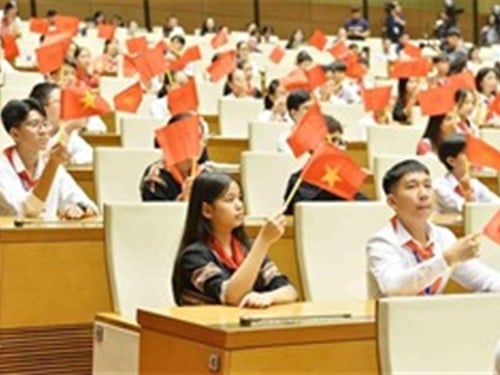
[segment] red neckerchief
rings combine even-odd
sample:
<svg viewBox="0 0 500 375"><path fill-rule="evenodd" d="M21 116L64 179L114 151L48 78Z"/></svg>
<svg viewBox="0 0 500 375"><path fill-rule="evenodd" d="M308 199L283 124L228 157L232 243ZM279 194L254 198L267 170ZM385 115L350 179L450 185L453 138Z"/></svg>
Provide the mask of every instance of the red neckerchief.
<svg viewBox="0 0 500 375"><path fill-rule="evenodd" d="M27 191L31 190L37 183L38 179L32 179L27 172L25 168L22 172L17 172L18 177L19 177L24 188ZM16 172L16 170L13 159L13 155L15 148L16 147L12 146L5 149L4 153L12 167Z"/></svg>
<svg viewBox="0 0 500 375"><path fill-rule="evenodd" d="M433 250L434 244L432 243L424 247L412 239L411 239L403 245L403 246L412 251L418 263L424 261L433 257L434 255ZM424 295L435 294L439 288L443 279L440 277L430 286L419 292L420 295ZM394 230L396 231L397 227L397 217L395 216L390 220Z"/></svg>
<svg viewBox="0 0 500 375"><path fill-rule="evenodd" d="M240 241L238 241L236 237L232 235L231 239L231 243L232 257L228 257L222 246L222 244L214 237L210 243L210 246L217 255L224 265L228 268L232 270L237 270L244 260L245 256L244 248Z"/></svg>

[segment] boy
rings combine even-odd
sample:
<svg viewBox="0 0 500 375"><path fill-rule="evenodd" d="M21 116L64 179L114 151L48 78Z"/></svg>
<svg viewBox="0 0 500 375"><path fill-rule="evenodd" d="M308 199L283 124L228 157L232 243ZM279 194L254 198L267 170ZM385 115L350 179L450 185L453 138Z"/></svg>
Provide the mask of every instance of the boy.
<svg viewBox="0 0 500 375"><path fill-rule="evenodd" d="M479 254L478 233L468 235L458 240L448 229L434 225L429 220L433 206L433 193L429 171L426 166L415 160L406 160L393 166L384 176L383 187L387 197L387 202L396 214L387 225L370 238L367 245L367 250L369 270L376 280L381 294L385 296L431 294L441 293L450 277L468 289L479 291L491 291L500 292L500 274L475 259Z"/></svg>
<svg viewBox="0 0 500 375"><path fill-rule="evenodd" d="M466 138L464 134L455 134L444 139L438 150L439 159L446 167L448 171L446 175L435 180L433 185L439 212L463 212L463 207L465 202L500 202L500 198L478 180L470 177L470 165L465 153L466 143Z"/></svg>
<svg viewBox="0 0 500 375"><path fill-rule="evenodd" d="M57 144L48 151L49 131L50 126L46 118L46 114L42 106L34 99L11 100L4 107L1 112L2 121L6 130L14 140L15 145L4 150L0 157L0 216L41 217L52 220L58 217L65 219L77 219L96 215L98 211L95 205L85 194L61 165L67 162L69 158L68 152L63 145ZM40 155L43 151L48 153L45 158Z"/></svg>

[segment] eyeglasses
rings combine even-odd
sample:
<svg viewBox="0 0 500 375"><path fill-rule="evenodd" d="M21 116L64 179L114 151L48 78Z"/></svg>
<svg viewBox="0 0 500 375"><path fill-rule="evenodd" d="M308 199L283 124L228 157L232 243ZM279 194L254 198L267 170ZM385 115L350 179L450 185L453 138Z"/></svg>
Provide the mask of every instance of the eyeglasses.
<svg viewBox="0 0 500 375"><path fill-rule="evenodd" d="M30 128L35 129L39 129L43 127L48 128L51 126L49 121L45 120L32 120L30 121L25 121L23 124Z"/></svg>

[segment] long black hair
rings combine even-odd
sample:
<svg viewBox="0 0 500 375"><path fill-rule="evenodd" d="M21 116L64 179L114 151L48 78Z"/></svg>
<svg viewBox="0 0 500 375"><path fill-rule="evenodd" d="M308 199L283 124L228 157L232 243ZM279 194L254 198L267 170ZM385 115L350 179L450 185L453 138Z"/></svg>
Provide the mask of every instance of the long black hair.
<svg viewBox="0 0 500 375"><path fill-rule="evenodd" d="M172 280L174 296L177 304L180 304L180 295L182 287L180 261L186 248L192 244L199 242L206 244L210 243L213 239L213 229L210 220L205 217L202 212L203 203L212 204L226 193L234 179L230 176L224 173L216 172L205 172L198 176L193 183L190 196L187 215L184 230L178 252L176 258ZM232 233L248 250L250 245L249 241L244 231L243 225L233 229Z"/></svg>
<svg viewBox="0 0 500 375"><path fill-rule="evenodd" d="M426 138L430 140L433 150L437 150L442 140L441 133L441 127L447 115L443 114L444 115L437 115L429 117L428 123L423 135L422 138Z"/></svg>

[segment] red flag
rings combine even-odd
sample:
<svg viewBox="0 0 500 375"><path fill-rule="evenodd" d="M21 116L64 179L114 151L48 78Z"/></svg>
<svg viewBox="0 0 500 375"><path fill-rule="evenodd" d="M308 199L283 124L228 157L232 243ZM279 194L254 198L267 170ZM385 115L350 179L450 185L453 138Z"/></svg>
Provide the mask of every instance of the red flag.
<svg viewBox="0 0 500 375"><path fill-rule="evenodd" d="M490 113L494 113L495 114L500 115L500 93L498 94L497 94L495 98L488 106Z"/></svg>
<svg viewBox="0 0 500 375"><path fill-rule="evenodd" d="M131 86L123 90L119 93L113 98L115 110L126 112L135 113L140 105L142 101L143 95L143 91L139 81Z"/></svg>
<svg viewBox="0 0 500 375"><path fill-rule="evenodd" d="M111 112L111 109L105 100L98 95L85 88L77 87L71 87L62 90L61 95L61 119L74 119L87 117L95 115L102 115Z"/></svg>
<svg viewBox="0 0 500 375"><path fill-rule="evenodd" d="M487 236L499 245L500 245L500 208L493 216L490 220L485 227L483 231L486 236Z"/></svg>
<svg viewBox="0 0 500 375"><path fill-rule="evenodd" d="M29 20L29 30L34 33L45 34L48 30L49 26L49 22L47 19L41 18L31 17Z"/></svg>
<svg viewBox="0 0 500 375"><path fill-rule="evenodd" d="M70 33L66 32L55 32L57 33L53 33L46 35L44 40L41 46L45 46L50 44L61 43L65 53L71 43L72 39L72 35Z"/></svg>
<svg viewBox="0 0 500 375"><path fill-rule="evenodd" d="M100 23L98 26L98 37L106 40L110 40L114 38L114 36L116 29L115 25L110 24L106 24Z"/></svg>
<svg viewBox="0 0 500 375"><path fill-rule="evenodd" d="M60 40L49 44L43 44L35 50L38 68L41 73L50 73L54 72L59 69L62 64L63 63L66 51L66 43L64 40Z"/></svg>
<svg viewBox="0 0 500 375"><path fill-rule="evenodd" d="M315 103L307 112L293 129L292 134L288 137L287 141L295 156L295 157L299 157L306 152L314 150L321 142L325 141L326 137L328 134L328 129L318 104Z"/></svg>
<svg viewBox="0 0 500 375"><path fill-rule="evenodd" d="M71 16L67 16L57 15L54 19L55 29L56 27L57 32L68 32L69 34L73 36L77 34L79 27L80 20L76 17Z"/></svg>
<svg viewBox="0 0 500 375"><path fill-rule="evenodd" d="M210 42L213 49L216 49L228 43L228 37L226 33L227 32L221 31L214 35Z"/></svg>
<svg viewBox="0 0 500 375"><path fill-rule="evenodd" d="M168 103L169 109L172 115L179 113L192 111L196 111L199 105L198 96L196 85L194 79L190 79L187 83L179 87L172 90L168 94Z"/></svg>
<svg viewBox="0 0 500 375"><path fill-rule="evenodd" d="M163 39L159 41L154 48L160 50L164 55L168 50L168 46L164 40Z"/></svg>
<svg viewBox="0 0 500 375"><path fill-rule="evenodd" d="M309 81L307 76L305 72L301 69L295 69L289 73L284 77L280 79L281 84L285 87L287 91L291 91L299 89L309 89Z"/></svg>
<svg viewBox="0 0 500 375"><path fill-rule="evenodd" d="M404 43L404 47L403 52L408 56L412 58L420 58L422 57L422 53L421 49L417 46L416 46L409 42Z"/></svg>
<svg viewBox="0 0 500 375"><path fill-rule="evenodd" d="M161 73L164 73L166 69L166 61L163 53L158 49L153 48L142 53L137 56L134 60L135 65L140 75L142 80L146 82L150 80L155 76Z"/></svg>
<svg viewBox="0 0 500 375"><path fill-rule="evenodd" d="M20 54L16 39L12 34L4 34L2 37L3 41L4 55L7 60L12 60L16 58Z"/></svg>
<svg viewBox="0 0 500 375"><path fill-rule="evenodd" d="M423 91L418 94L418 100L423 114L431 116L444 114L452 110L455 104L454 99L454 88L448 85L442 85L444 86L439 86Z"/></svg>
<svg viewBox="0 0 500 375"><path fill-rule="evenodd" d="M229 51L222 54L207 68L207 72L208 72L212 81L216 82L231 72L236 68L236 56L234 51Z"/></svg>
<svg viewBox="0 0 500 375"><path fill-rule="evenodd" d="M432 67L430 61L424 58L418 58L420 59L404 60L396 60L391 67L390 72L390 77L393 78L426 77Z"/></svg>
<svg viewBox="0 0 500 375"><path fill-rule="evenodd" d="M312 90L322 85L326 82L326 78L325 73L323 69L320 65L315 65L315 66L305 71L309 84L309 89Z"/></svg>
<svg viewBox="0 0 500 375"><path fill-rule="evenodd" d="M324 33L320 30L316 29L311 36L309 40L309 44L315 47L319 50L322 51L324 48L327 42L327 38Z"/></svg>
<svg viewBox="0 0 500 375"><path fill-rule="evenodd" d="M345 58L350 52L350 51L345 43L345 42L342 41L335 44L331 47L329 51L337 60L341 60Z"/></svg>
<svg viewBox="0 0 500 375"><path fill-rule="evenodd" d="M468 70L464 71L464 72L452 75L448 77L448 84L452 86L453 87L455 91L459 89L467 89L474 90L476 89L475 82L475 78L472 72Z"/></svg>
<svg viewBox="0 0 500 375"><path fill-rule="evenodd" d="M198 116L190 116L174 123L170 124L155 131L157 141L161 148L164 154L164 158L167 165L171 166L177 163L194 158L198 159L201 149L200 139L201 134Z"/></svg>
<svg viewBox="0 0 500 375"><path fill-rule="evenodd" d="M126 40L126 44L128 51L132 54L136 54L147 51L148 47L146 38L143 36L139 37L137 37L128 39Z"/></svg>
<svg viewBox="0 0 500 375"><path fill-rule="evenodd" d="M186 65L190 63L201 59L201 52L198 46L193 46L186 49L183 54L179 59L175 60L168 60L167 62L168 70L172 71L183 70Z"/></svg>
<svg viewBox="0 0 500 375"><path fill-rule="evenodd" d="M472 165L479 167L489 167L497 171L500 171L500 151L495 147L486 142L481 139L469 134L466 135L467 138L466 141L467 143L465 152Z"/></svg>
<svg viewBox="0 0 500 375"><path fill-rule="evenodd" d="M130 56L125 54L123 56L123 73L124 77L130 77L137 73L137 69L135 64L135 60Z"/></svg>
<svg viewBox="0 0 500 375"><path fill-rule="evenodd" d="M362 185L367 175L355 162L329 142L324 142L316 149L304 168L300 177L305 181L342 198L352 200Z"/></svg>
<svg viewBox="0 0 500 375"><path fill-rule="evenodd" d="M280 45L276 45L269 55L269 58L273 63L278 64L279 64L285 55L285 50Z"/></svg>
<svg viewBox="0 0 500 375"><path fill-rule="evenodd" d="M361 79L367 72L367 68L363 65L358 62L358 58L354 53L354 58L351 58L346 61L346 68L347 66L346 75L349 77L355 79Z"/></svg>
<svg viewBox="0 0 500 375"><path fill-rule="evenodd" d="M369 89L363 89L362 92L365 110L368 111L374 111L385 110L388 106L391 95L392 87L390 86L382 86Z"/></svg>

